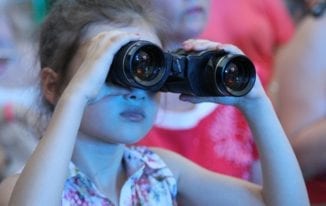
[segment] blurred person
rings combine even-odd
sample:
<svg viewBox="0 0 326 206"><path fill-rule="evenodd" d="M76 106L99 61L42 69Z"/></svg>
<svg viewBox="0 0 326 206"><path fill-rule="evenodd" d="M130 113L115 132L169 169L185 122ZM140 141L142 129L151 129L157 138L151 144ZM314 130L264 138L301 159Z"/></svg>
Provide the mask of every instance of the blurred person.
<svg viewBox="0 0 326 206"><path fill-rule="evenodd" d="M0 144L0 171L4 171L5 170L6 162L6 153L5 155L4 150ZM4 179L3 178L2 174L0 174L0 180Z"/></svg>
<svg viewBox="0 0 326 206"><path fill-rule="evenodd" d="M276 71L275 83L278 89L274 99L274 105L283 126L291 142L294 149L307 183L310 198L313 205L326 205L326 154L325 150L326 142L326 62L325 58L326 50L326 15L325 13L326 1L300 1L290 1L297 5L300 9L295 12L298 24L294 37L279 53L276 59Z"/></svg>
<svg viewBox="0 0 326 206"><path fill-rule="evenodd" d="M150 2L152 8L160 17L161 15L162 27L164 27L161 31L166 33L163 36L163 44L166 49L170 50L174 50L179 49L184 41L190 38L197 37L201 34L206 25L209 14L209 9L211 0L196 0L192 1L184 0L154 0Z"/></svg>
<svg viewBox="0 0 326 206"><path fill-rule="evenodd" d="M14 1L0 0L0 24L1 28L0 35L0 90L2 94L0 98L0 103L2 104L7 101L19 101L21 104L30 105L33 100L31 93L33 94L30 90L35 87L38 73L30 69L37 66L36 56L37 50L36 37L35 33L37 26L32 17L32 9L29 1L25 1L18 3L20 1Z"/></svg>
<svg viewBox="0 0 326 206"><path fill-rule="evenodd" d="M247 54L254 62L258 73L265 88L267 88L272 79L273 73L274 56L279 48L291 39L294 31L294 24L283 0L235 0L231 1L219 0L213 0L211 7L211 14L206 27L201 36L206 39L213 40L218 40L221 42L235 44Z"/></svg>
<svg viewBox="0 0 326 206"><path fill-rule="evenodd" d="M36 145L39 134L39 128L35 127L34 123L39 116L36 101L39 97L38 88L38 76L39 72L33 68L38 68L37 55L37 35L38 24L34 16L36 11L35 6L32 1L24 0L25 1L0 0L0 94L0 143L5 162L5 166L1 168L0 175L4 177L13 173L22 168L24 164Z"/></svg>
<svg viewBox="0 0 326 206"><path fill-rule="evenodd" d="M291 37L293 30L292 21L283 3L279 0L258 1L254 0L238 0L234 1L218 0L209 1L201 0L194 1L178 0L153 0L153 8L161 13L163 19L167 19L169 29L163 47L173 50L181 47L184 40L198 36L220 42L236 44L254 61L258 74L262 80L263 85L267 88L272 71L273 56L277 48ZM210 170L255 182L261 183L259 159L250 129L242 115L236 108L227 106L207 103L195 104L179 101L179 95L168 93L163 95L158 116L155 126L140 144L167 148L179 153Z"/></svg>
<svg viewBox="0 0 326 206"><path fill-rule="evenodd" d="M295 23L300 23L301 20L308 15L316 17L322 16L324 12L325 8L325 0L284 0L291 15Z"/></svg>

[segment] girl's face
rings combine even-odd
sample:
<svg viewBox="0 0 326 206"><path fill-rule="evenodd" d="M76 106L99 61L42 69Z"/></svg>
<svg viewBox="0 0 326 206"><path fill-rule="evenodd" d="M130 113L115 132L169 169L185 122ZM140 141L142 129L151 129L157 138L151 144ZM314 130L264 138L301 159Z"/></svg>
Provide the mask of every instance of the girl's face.
<svg viewBox="0 0 326 206"><path fill-rule="evenodd" d="M195 36L200 34L206 24L208 16L208 11L210 0L153 0L154 9L158 11L168 22L169 28L171 32L171 35L177 35L178 38L187 39Z"/></svg>
<svg viewBox="0 0 326 206"><path fill-rule="evenodd" d="M159 98L157 93L153 93L139 89L133 88L124 88L114 85L105 83L102 87L95 101L88 105L85 110L80 129L80 133L84 136L89 137L94 137L98 140L113 143L121 143L128 144L136 142L141 138L145 136L152 126L156 116ZM158 38L148 26L144 23L137 21L137 26L130 26L122 28L118 28L119 31L136 33L140 34L141 39L160 45L160 42ZM92 26L90 27L86 35L86 41L101 32L115 30L116 28L104 24ZM72 66L77 69L81 62L77 59L83 59L77 56L74 59ZM87 48L87 46L83 46L79 49L83 51L77 53L82 54Z"/></svg>

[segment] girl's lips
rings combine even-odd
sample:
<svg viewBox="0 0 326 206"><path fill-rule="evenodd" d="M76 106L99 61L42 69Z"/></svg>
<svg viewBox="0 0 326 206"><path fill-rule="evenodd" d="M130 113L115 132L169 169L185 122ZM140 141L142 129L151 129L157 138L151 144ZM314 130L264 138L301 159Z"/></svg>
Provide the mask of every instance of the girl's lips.
<svg viewBox="0 0 326 206"><path fill-rule="evenodd" d="M130 110L126 110L120 113L120 115L123 119L133 122L140 122L144 120L145 118L145 112L144 114L143 110L139 109L132 109Z"/></svg>

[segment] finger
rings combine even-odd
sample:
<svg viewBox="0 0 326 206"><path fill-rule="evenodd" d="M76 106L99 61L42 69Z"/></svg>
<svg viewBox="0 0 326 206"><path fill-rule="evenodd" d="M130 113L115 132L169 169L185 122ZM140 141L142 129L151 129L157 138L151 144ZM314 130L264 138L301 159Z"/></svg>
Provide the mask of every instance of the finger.
<svg viewBox="0 0 326 206"><path fill-rule="evenodd" d="M190 39L183 42L183 46L186 51L191 51L191 50L195 51L210 50L215 50L220 51L218 50L223 50L230 53L239 54L243 54L242 50L241 50L237 47L235 45L229 44L224 44L207 40L201 39Z"/></svg>
<svg viewBox="0 0 326 206"><path fill-rule="evenodd" d="M108 74L114 57L117 51L124 45L133 40L138 40L140 35L123 32L104 32L100 33L90 40L84 43L86 53L85 55L81 54L83 60L77 71L74 75L72 82L76 82L77 85L85 85L82 87L88 88L83 92L89 93L85 95L90 99L91 99L97 95L100 89L103 85Z"/></svg>
<svg viewBox="0 0 326 206"><path fill-rule="evenodd" d="M220 49L221 49L229 53L238 54L244 54L243 51L234 45L230 44L222 44L224 45L220 45L219 48Z"/></svg>
<svg viewBox="0 0 326 206"><path fill-rule="evenodd" d="M115 54L121 47L131 41L140 39L139 35L135 33L129 33L123 32L116 31L112 32L104 32L100 33L94 37L91 41L91 45L89 48L88 53L90 54L94 54L94 58L100 58L98 57L104 58L111 62L112 61Z"/></svg>
<svg viewBox="0 0 326 206"><path fill-rule="evenodd" d="M140 36L134 33L130 33L115 31L113 32L104 32L100 33L93 38L88 42L87 54L86 55L85 60L81 66L81 68L88 70L92 67L92 73L97 73L96 76L101 75L105 79L108 73L114 57L118 50L124 45L131 41L140 39Z"/></svg>
<svg viewBox="0 0 326 206"><path fill-rule="evenodd" d="M218 50L222 49L220 48L222 44L217 42L213 42L208 40L198 39L190 39L184 42L183 41L183 46L186 51L190 51L191 50L195 51L210 50Z"/></svg>

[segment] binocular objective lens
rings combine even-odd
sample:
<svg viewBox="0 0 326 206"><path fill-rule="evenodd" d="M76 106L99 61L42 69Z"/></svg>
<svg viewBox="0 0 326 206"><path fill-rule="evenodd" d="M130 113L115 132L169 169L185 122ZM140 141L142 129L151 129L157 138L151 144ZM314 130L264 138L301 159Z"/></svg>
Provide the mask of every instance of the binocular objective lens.
<svg viewBox="0 0 326 206"><path fill-rule="evenodd" d="M245 88L248 82L248 76L242 67L237 65L233 63L231 63L225 68L224 73L224 82L227 87L235 91L239 91Z"/></svg>
<svg viewBox="0 0 326 206"><path fill-rule="evenodd" d="M132 63L133 67L133 74L136 79L143 81L151 81L155 79L159 74L160 76L160 69L161 67L154 62L156 61L152 59L151 55L144 51L139 51L135 56Z"/></svg>
<svg viewBox="0 0 326 206"><path fill-rule="evenodd" d="M155 70L151 64L151 60L150 55L143 51L139 51L141 52L137 53L134 59L133 66L134 64L134 70L133 72L135 77L139 78L141 80L145 81L149 81L155 78Z"/></svg>

